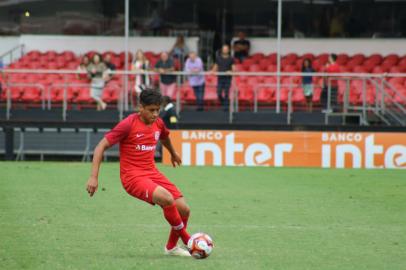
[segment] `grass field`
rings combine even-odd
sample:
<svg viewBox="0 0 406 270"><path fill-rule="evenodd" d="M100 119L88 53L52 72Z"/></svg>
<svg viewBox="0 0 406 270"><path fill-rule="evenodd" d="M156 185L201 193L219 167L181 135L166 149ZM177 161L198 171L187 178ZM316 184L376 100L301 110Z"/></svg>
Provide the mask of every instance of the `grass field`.
<svg viewBox="0 0 406 270"><path fill-rule="evenodd" d="M382 170L332 170L310 169L242 168L186 167L175 169L161 166L161 170L181 188L192 209L189 232L205 231L214 238L215 246L212 256L205 260L195 260L191 258L176 258L163 256L163 248L169 230L158 207L152 207L127 195L119 182L118 162L102 164L99 192L90 199L84 189L91 164L73 163L44 163L28 162L10 163L2 162L0 168L0 269L251 269L318 269L322 270L367 269L406 269L406 171Z"/></svg>

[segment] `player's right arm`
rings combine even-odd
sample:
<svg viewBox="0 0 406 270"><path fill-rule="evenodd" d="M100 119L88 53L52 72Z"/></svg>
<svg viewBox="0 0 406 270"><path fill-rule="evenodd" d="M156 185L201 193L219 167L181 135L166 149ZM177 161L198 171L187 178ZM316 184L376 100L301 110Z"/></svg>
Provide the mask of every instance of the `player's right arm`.
<svg viewBox="0 0 406 270"><path fill-rule="evenodd" d="M98 186L98 176L101 162L103 158L104 152L111 146L106 138L103 138L98 144L95 149L94 151L92 165L91 174L88 180L86 189L90 196L93 196L94 194L97 190Z"/></svg>

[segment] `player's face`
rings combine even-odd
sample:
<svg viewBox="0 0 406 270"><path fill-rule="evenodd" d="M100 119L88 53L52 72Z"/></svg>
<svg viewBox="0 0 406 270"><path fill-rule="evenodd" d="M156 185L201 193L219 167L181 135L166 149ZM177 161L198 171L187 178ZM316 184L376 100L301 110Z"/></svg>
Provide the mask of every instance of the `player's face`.
<svg viewBox="0 0 406 270"><path fill-rule="evenodd" d="M159 115L160 109L160 105L154 104L150 105L141 105L140 108L140 114L143 120L146 124L151 124L156 121Z"/></svg>

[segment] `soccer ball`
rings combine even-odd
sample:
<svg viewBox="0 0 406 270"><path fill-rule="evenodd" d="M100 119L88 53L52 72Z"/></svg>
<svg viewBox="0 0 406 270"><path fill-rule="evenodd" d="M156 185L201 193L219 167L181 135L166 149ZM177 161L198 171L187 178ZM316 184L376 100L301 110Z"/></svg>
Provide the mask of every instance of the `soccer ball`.
<svg viewBox="0 0 406 270"><path fill-rule="evenodd" d="M211 254L213 247L214 247L213 242L210 236L204 233L200 232L200 233L193 234L190 238L187 245L191 255L195 258L198 259L202 259L206 258Z"/></svg>

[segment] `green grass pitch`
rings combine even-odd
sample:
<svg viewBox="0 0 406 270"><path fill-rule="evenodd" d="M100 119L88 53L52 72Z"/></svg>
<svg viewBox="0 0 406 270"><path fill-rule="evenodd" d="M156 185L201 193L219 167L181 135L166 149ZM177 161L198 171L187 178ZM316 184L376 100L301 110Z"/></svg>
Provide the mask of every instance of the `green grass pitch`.
<svg viewBox="0 0 406 270"><path fill-rule="evenodd" d="M77 163L1 162L0 167L0 269L202 269L285 269L310 270L381 269L396 270L406 269L406 172L401 170L328 170L318 169L185 167L176 169L160 166L161 170L180 187L192 209L189 232L205 231L214 238L215 245L213 253L207 260L167 257L162 254L169 230L158 207L152 207L127 195L120 185L118 163L102 163L99 191L90 199L85 191L85 185L90 169L90 164Z"/></svg>

